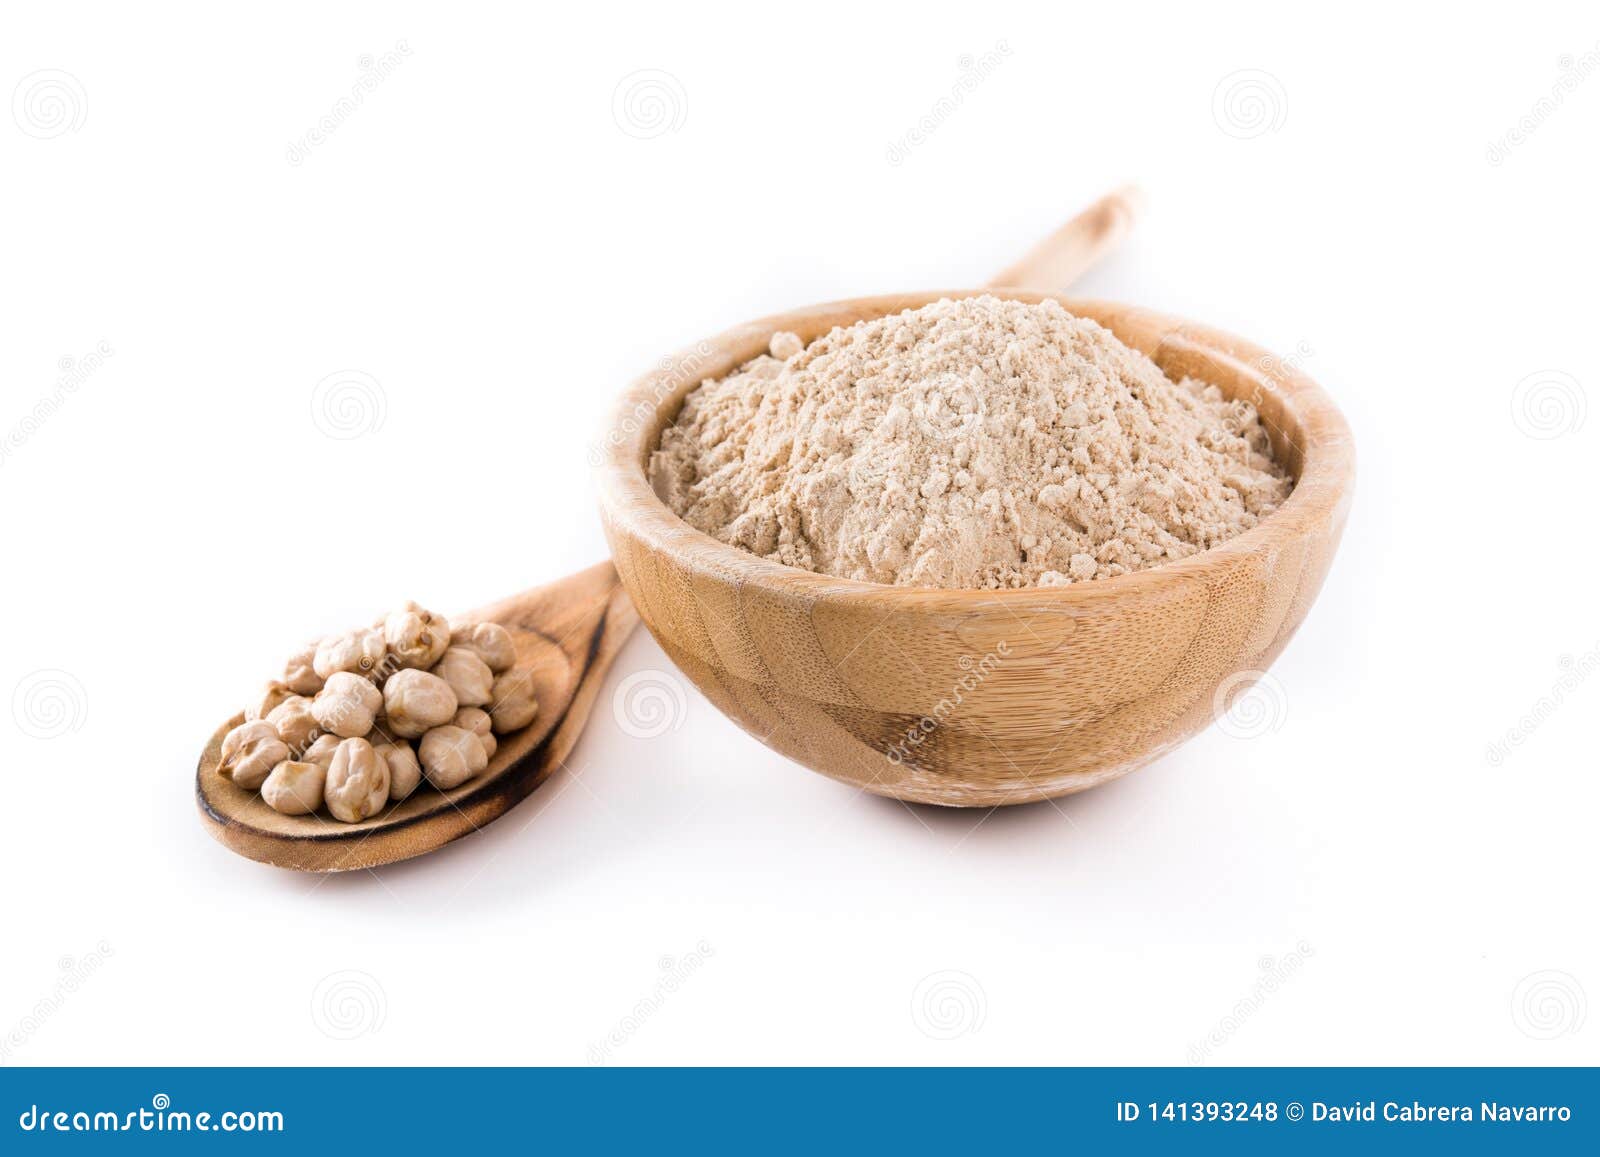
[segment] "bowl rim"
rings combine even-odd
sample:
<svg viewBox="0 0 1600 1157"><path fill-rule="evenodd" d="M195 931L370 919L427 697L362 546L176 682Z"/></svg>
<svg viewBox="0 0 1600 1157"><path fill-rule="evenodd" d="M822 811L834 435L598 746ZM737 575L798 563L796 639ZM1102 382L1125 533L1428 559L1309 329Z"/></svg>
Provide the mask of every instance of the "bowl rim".
<svg viewBox="0 0 1600 1157"><path fill-rule="evenodd" d="M609 531L614 525L689 569L807 599L859 596L926 610L956 610L989 601L1032 602L1055 608L1091 604L1140 592L1163 590L1184 577L1202 577L1242 555L1257 555L1301 539L1309 530L1343 518L1350 502L1355 473L1354 445L1349 426L1331 398L1293 363L1228 332L1139 306L1019 288L983 287L912 292L841 299L770 314L730 328L660 360L659 368L634 380L607 412L607 425L594 457L602 518ZM885 315L944 299L986 295L1031 302L1055 300L1072 313L1098 322L1160 363L1163 355L1194 351L1219 360L1262 393L1273 395L1296 420L1301 467L1289 499L1255 526L1217 546L1159 566L1090 582L1000 589L897 586L812 572L765 559L720 541L685 522L658 497L649 482L645 465L664 425L663 411L677 412L684 397L705 379L720 377L762 350L773 332L792 329L808 341L838 325ZM702 374L682 372L709 359L732 364Z"/></svg>

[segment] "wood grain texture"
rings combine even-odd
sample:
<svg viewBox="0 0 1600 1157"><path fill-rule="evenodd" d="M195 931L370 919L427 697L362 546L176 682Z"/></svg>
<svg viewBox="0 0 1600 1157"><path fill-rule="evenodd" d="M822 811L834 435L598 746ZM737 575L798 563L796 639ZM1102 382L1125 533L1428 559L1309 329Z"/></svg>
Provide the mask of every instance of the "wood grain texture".
<svg viewBox="0 0 1600 1157"><path fill-rule="evenodd" d="M1143 197L1135 187L1128 186L1102 197L1034 246L1028 253L990 280L990 287L1031 289L1043 292L1061 292L1120 243L1135 223Z"/></svg>
<svg viewBox="0 0 1600 1157"><path fill-rule="evenodd" d="M1347 517L1354 481L1354 447L1343 417L1315 383L1263 349L1219 331L1133 307L1015 289L988 290L1024 302L1053 297L1074 313L1093 318L1154 359L1170 377L1194 376L1255 403L1296 486L1286 504L1256 527L1220 547L1156 569L1080 585L995 592L896 588L813 574L757 558L694 530L665 507L646 482L646 459L688 392L702 379L721 376L764 349L774 330L792 330L808 341L833 327L980 291L969 289L845 300L762 318L701 343L634 385L617 405L606 455L598 470L602 518L618 572L647 626L669 656L717 706L763 743L814 770L878 794L923 803L974 806L1013 804L1076 792L1127 773L1182 743L1213 720L1220 692L1239 691L1268 667L1302 622L1327 573Z"/></svg>
<svg viewBox="0 0 1600 1157"><path fill-rule="evenodd" d="M515 641L518 665L530 668L540 713L526 729L499 738L499 747L485 772L452 791L440 792L425 784L407 798L361 824L344 824L326 815L286 816L271 809L256 792L240 789L217 774L222 738L243 719L242 712L220 727L202 752L196 774L196 801L207 830L227 847L249 858L282 867L321 872L369 868L417 856L470 833L500 817L535 790L567 758L583 728L606 670L639 620L610 563L605 563L451 620L453 625L491 621L506 627Z"/></svg>

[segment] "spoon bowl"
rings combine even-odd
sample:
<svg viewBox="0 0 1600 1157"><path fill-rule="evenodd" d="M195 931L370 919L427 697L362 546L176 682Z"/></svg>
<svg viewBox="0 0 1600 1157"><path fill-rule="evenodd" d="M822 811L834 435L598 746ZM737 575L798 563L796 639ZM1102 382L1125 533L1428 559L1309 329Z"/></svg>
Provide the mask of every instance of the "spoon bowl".
<svg viewBox="0 0 1600 1157"><path fill-rule="evenodd" d="M516 648L517 668L527 670L540 710L529 726L503 736L486 770L453 790L437 791L425 782L405 800L392 803L367 821L348 825L320 813L303 816L283 815L266 804L258 792L241 789L218 774L221 743L227 732L244 720L241 712L218 728L204 749L196 773L196 801L208 832L235 852L277 866L320 872L369 868L422 854L485 826L526 797L562 764L581 732L607 668L638 620L609 562L451 620L455 626L490 621L507 628Z"/></svg>

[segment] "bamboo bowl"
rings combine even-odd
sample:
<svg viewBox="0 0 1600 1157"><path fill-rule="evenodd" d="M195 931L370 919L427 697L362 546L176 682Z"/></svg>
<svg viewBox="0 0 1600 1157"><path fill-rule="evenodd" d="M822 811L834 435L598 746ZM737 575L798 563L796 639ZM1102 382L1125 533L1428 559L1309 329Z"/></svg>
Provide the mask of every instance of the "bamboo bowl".
<svg viewBox="0 0 1600 1157"><path fill-rule="evenodd" d="M1204 727L1270 665L1304 619L1324 580L1345 524L1353 489L1355 452L1345 420L1320 388L1292 366L1227 333L1137 308L1020 290L987 288L852 299L766 317L700 343L633 385L617 406L598 472L602 519L617 569L644 622L668 655L713 703L764 744L822 774L880 795L929 804L987 806L1021 803L1076 792L1116 778L1172 750ZM994 592L901 588L818 575L759 559L689 527L660 501L646 480L647 459L686 395L703 379L719 377L764 349L773 331L790 329L807 342L831 329L938 300L986 292L1033 303L1052 296L1073 313L1092 318L1153 359L1170 378L1196 377L1258 405L1278 457L1297 481L1288 502L1257 526L1219 547L1155 569L1079 585Z"/></svg>

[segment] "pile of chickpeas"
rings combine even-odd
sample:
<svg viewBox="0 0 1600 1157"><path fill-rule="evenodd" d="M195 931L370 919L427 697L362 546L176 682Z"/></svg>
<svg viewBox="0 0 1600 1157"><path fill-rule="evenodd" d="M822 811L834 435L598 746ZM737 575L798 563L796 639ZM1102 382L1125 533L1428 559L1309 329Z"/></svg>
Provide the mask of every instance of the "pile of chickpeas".
<svg viewBox="0 0 1600 1157"><path fill-rule="evenodd" d="M538 713L529 670L517 667L512 637L503 627L485 622L452 629L445 619L411 602L371 625L311 643L289 658L281 677L269 682L245 710L246 721L228 732L222 743L219 774L244 790L258 790L267 804L285 815L310 815L324 807L337 820L355 824L379 813L389 802L406 799L425 780L440 790L454 789L484 771L502 735L526 727Z"/></svg>

